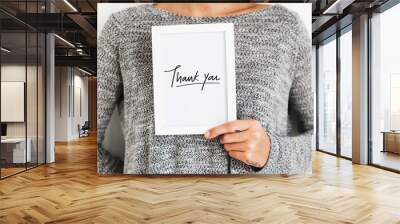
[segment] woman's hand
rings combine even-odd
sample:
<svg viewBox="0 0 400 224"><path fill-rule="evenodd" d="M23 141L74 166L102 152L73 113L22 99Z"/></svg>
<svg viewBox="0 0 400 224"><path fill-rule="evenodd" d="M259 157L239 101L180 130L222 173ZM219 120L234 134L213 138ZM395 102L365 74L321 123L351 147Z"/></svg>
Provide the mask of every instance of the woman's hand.
<svg viewBox="0 0 400 224"><path fill-rule="evenodd" d="M271 145L270 139L260 122L255 120L235 120L223 124L210 129L204 134L205 138L210 139L220 136L220 141L224 146L225 150L229 153L230 156L254 167L264 167L268 159Z"/></svg>

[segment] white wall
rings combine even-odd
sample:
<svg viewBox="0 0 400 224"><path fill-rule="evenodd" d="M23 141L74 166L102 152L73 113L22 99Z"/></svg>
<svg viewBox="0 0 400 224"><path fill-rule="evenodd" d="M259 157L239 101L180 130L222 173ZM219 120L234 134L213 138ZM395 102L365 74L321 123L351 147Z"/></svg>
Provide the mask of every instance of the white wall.
<svg viewBox="0 0 400 224"><path fill-rule="evenodd" d="M44 102L45 98L44 93L45 93L44 86L44 74L41 66L21 64L14 63L12 64L3 64L1 67L1 71L2 81L24 82L26 86L26 106L19 107L21 113L26 113L26 119L22 122L7 122L7 137L12 138L16 137L19 138L27 136L31 144L32 158L36 163L36 158L38 158L40 163L44 163L45 138L44 140L45 129ZM13 110L12 108L2 107L3 112L9 110ZM7 95L2 95L2 97L7 97ZM15 111L7 111L12 113Z"/></svg>
<svg viewBox="0 0 400 224"><path fill-rule="evenodd" d="M56 67L55 70L55 127L55 141L66 141L68 138L68 110L68 98L69 100L68 91L69 80L68 73L68 67Z"/></svg>
<svg viewBox="0 0 400 224"><path fill-rule="evenodd" d="M10 64L6 65L2 65L1 68L1 81L14 81L25 82L26 69L25 64L23 65L13 64ZM26 123L24 122L7 122L7 137L25 137L25 129ZM1 110L6 110L6 108L1 108Z"/></svg>
<svg viewBox="0 0 400 224"><path fill-rule="evenodd" d="M23 65L13 64L10 64L6 65L2 65L1 68L1 75L2 81L20 81L25 82L25 77L26 73L25 68L26 70L25 64Z"/></svg>
<svg viewBox="0 0 400 224"><path fill-rule="evenodd" d="M25 63L24 65L14 64L7 64L1 66L1 80L4 81L11 81L26 82L25 78L26 74L26 68L28 72L28 76L29 75L34 73L29 72L36 68L35 66L35 68L31 66L25 67ZM26 122L7 122L7 136L10 137L25 137L25 130ZM28 97L36 97L36 92L34 93L27 93ZM28 114L28 120L30 123L33 119L32 114ZM8 108L1 108L1 110L5 110ZM29 129L33 125L28 125ZM30 103L33 100L29 100ZM36 114L34 114L34 115L36 119Z"/></svg>
<svg viewBox="0 0 400 224"><path fill-rule="evenodd" d="M86 76L82 76L83 73L79 72L77 75L77 70L75 70L74 77L74 91L75 92L71 93L76 95L71 97L75 102L70 104L72 105L75 104L74 108L71 109L76 111L72 113L71 127L72 127L70 135L74 139L79 137L78 127L78 123L81 127L85 122L86 121L88 121L88 77ZM77 90L80 90L80 99L77 97L79 93L78 94ZM78 107L80 106L81 112L81 114ZM79 106L79 100L81 101Z"/></svg>
<svg viewBox="0 0 400 224"><path fill-rule="evenodd" d="M88 78L77 69L70 67L56 67L55 87L55 141L67 141L79 138L78 137L78 124L83 125L88 119ZM80 103L77 101L77 89L80 89L82 113L80 115L78 108L75 106Z"/></svg>

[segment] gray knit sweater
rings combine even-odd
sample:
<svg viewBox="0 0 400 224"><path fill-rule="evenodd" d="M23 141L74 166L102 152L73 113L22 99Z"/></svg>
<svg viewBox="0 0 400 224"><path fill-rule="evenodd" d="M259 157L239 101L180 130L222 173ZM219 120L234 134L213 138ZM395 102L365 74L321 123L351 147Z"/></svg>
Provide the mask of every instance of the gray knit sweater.
<svg viewBox="0 0 400 224"><path fill-rule="evenodd" d="M311 159L311 145L313 125L313 95L311 87L311 42L301 21L296 14L281 6L276 5L256 11L240 15L220 17L198 17L182 16L147 5L143 5L126 9L112 15L106 24L98 40L98 76L97 80L98 102L98 173L122 172L128 174L227 174L257 173L266 174L287 174L302 173L309 170ZM151 26L159 25L196 24L202 23L234 23L237 102L237 119L255 119L261 122L272 141L270 154L266 166L260 170L256 170L240 161L228 157L218 140L208 141L201 135L178 135L156 136L154 130ZM103 147L105 130L115 107L119 107L125 142L125 155L123 161L115 158Z"/></svg>

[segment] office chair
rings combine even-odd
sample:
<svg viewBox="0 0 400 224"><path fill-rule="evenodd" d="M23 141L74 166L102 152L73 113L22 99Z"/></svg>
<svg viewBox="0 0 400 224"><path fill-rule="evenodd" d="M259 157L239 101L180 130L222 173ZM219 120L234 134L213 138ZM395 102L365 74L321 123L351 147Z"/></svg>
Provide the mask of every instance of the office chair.
<svg viewBox="0 0 400 224"><path fill-rule="evenodd" d="M81 128L79 124L78 126L79 132L79 138L82 137L87 137L89 134L90 124L89 126L89 121L85 121L85 122L82 126Z"/></svg>

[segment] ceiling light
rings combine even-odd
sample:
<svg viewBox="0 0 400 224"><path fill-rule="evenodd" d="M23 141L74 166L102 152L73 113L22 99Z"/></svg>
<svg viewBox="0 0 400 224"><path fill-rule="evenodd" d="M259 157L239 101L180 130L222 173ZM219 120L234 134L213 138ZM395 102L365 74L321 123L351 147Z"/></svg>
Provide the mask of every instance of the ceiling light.
<svg viewBox="0 0 400 224"><path fill-rule="evenodd" d="M10 53L12 51L6 48L2 47L1 46L1 51L3 51L7 53Z"/></svg>
<svg viewBox="0 0 400 224"><path fill-rule="evenodd" d="M68 0L64 0L65 4L67 4L73 11L78 12L78 11Z"/></svg>
<svg viewBox="0 0 400 224"><path fill-rule="evenodd" d="M89 72L78 67L78 71L79 70L84 73L90 76L91 76L93 75Z"/></svg>
<svg viewBox="0 0 400 224"><path fill-rule="evenodd" d="M348 6L354 2L354 0L337 0L327 8L322 14L342 14L344 9L348 7Z"/></svg>
<svg viewBox="0 0 400 224"><path fill-rule="evenodd" d="M73 48L75 48L75 45L65 39L60 36L56 34L54 34L55 36L56 37L65 43Z"/></svg>

